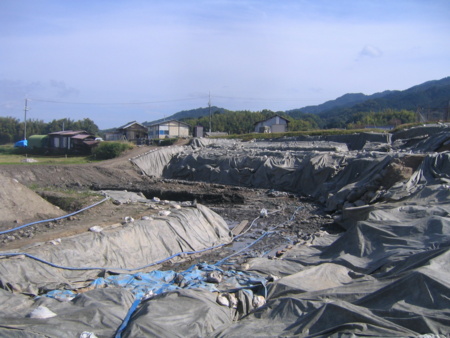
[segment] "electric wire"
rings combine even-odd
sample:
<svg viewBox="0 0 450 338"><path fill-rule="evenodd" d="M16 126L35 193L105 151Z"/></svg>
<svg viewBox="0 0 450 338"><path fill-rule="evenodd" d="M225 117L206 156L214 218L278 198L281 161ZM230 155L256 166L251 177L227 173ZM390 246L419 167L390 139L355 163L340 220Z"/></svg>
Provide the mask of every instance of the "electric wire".
<svg viewBox="0 0 450 338"><path fill-rule="evenodd" d="M196 100L200 98L198 97L194 97L196 98L185 98L165 100L150 101L136 102L115 102L117 103L111 102L80 102L60 101L47 99L33 98L28 98L27 100L36 102L51 103L63 104L84 105L145 105L159 103L176 102L183 101Z"/></svg>
<svg viewBox="0 0 450 338"><path fill-rule="evenodd" d="M74 212L66 215L50 219L42 220L29 223L19 226L18 227L3 231L0 231L0 235L3 234L9 233L29 226L46 222L50 222L55 221L69 217L77 214L96 206L108 200L110 198L108 197L104 199L91 205Z"/></svg>
<svg viewBox="0 0 450 338"><path fill-rule="evenodd" d="M27 98L28 101L36 102L49 103L61 104L80 105L97 105L112 106L119 105L124 106L145 105L161 103L166 103L187 101L202 100L207 98L210 96L206 95L200 95L196 97L185 98L181 98L162 100L147 101L133 102L86 102L64 101L55 100L43 98ZM224 99L238 101L252 101L275 102L286 102L309 101L323 101L322 99L304 98L267 98L245 97L228 96L218 95L211 95L212 98L217 99Z"/></svg>

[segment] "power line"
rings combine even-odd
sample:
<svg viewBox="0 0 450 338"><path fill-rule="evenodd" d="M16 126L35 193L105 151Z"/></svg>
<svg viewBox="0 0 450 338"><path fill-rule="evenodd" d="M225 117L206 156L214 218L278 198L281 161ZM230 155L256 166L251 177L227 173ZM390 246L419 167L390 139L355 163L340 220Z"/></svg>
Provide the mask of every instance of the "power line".
<svg viewBox="0 0 450 338"><path fill-rule="evenodd" d="M309 101L323 101L323 99L303 98L267 98L245 97L238 97L217 95L213 95L209 94L209 95L200 96L196 97L162 100L151 101L133 102L84 102L62 101L48 99L36 98L28 98L29 101L49 103L63 104L86 105L144 105L160 103L165 103L187 101L198 100L209 96L209 101L212 97L218 99L238 100L251 101L280 102L286 102Z"/></svg>
<svg viewBox="0 0 450 338"><path fill-rule="evenodd" d="M68 104L91 105L143 105L159 103L184 101L195 100L199 99L199 97L195 98L184 98L180 99L162 100L155 101L135 102L115 102L117 103L111 102L78 102L60 101L47 99L33 98L28 98L29 101L40 102L51 103L64 104Z"/></svg>
<svg viewBox="0 0 450 338"><path fill-rule="evenodd" d="M219 98L237 100L259 101L274 101L278 102L291 101L323 101L323 99L317 98L318 99L308 98L265 98L239 97L221 96L213 95L214 98Z"/></svg>

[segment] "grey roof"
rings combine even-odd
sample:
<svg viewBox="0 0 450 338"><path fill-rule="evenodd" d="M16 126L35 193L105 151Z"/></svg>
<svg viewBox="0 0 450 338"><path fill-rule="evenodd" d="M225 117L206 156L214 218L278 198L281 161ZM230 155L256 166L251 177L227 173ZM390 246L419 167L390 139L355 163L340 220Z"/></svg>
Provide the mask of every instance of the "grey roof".
<svg viewBox="0 0 450 338"><path fill-rule="evenodd" d="M148 128L147 127L141 124L136 121L132 121L122 126L117 128L118 129L125 129L130 127L135 124L136 124L144 128Z"/></svg>
<svg viewBox="0 0 450 338"><path fill-rule="evenodd" d="M173 119L171 120L162 121L149 125L149 127L156 126L172 122L174 122L185 125L186 126L190 127L190 125L186 123Z"/></svg>
<svg viewBox="0 0 450 338"><path fill-rule="evenodd" d="M48 135L58 135L69 136L73 136L81 134L89 134L89 133L83 130L74 131L72 130L64 130L66 131L61 131L49 133Z"/></svg>

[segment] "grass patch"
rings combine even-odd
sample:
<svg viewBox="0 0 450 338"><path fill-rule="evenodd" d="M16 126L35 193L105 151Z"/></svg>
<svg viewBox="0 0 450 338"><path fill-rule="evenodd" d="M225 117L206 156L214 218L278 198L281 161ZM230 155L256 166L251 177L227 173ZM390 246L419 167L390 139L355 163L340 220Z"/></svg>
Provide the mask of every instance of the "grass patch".
<svg viewBox="0 0 450 338"><path fill-rule="evenodd" d="M54 156L32 155L5 154L0 153L0 164L5 165L17 164L28 165L40 165L45 164L49 165L54 164L82 164L89 163L95 161L89 156ZM26 163L27 159L33 159L38 162L27 162Z"/></svg>
<svg viewBox="0 0 450 338"><path fill-rule="evenodd" d="M32 153L26 153L27 149L21 148L14 148L14 144L9 144L5 145L0 145L0 164L5 165L11 164L34 165L38 164L40 165L45 164L49 165L56 164L83 164L92 162L96 161L89 155L47 155ZM27 159L33 159L38 162L26 162Z"/></svg>
<svg viewBox="0 0 450 338"><path fill-rule="evenodd" d="M4 145L0 145L0 154L14 154L14 152L15 148L14 148L13 144L6 144Z"/></svg>
<svg viewBox="0 0 450 338"><path fill-rule="evenodd" d="M419 122L404 124L400 125L393 130L392 132L396 132L411 128L419 126L431 125L435 125L439 122L435 121L429 121L427 122ZM447 122L449 121L445 122L443 123L449 123Z"/></svg>

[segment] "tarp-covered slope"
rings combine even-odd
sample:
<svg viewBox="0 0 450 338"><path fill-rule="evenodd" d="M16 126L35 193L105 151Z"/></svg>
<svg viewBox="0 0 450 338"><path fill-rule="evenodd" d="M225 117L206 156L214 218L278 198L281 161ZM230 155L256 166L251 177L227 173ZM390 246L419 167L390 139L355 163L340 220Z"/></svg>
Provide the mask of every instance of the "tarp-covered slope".
<svg viewBox="0 0 450 338"><path fill-rule="evenodd" d="M341 235L313 236L310 241L300 243L278 260L254 259L249 262L250 271L282 278L268 285L268 304L239 321L210 333L211 336L336 336L349 334L379 336L414 336L428 334L444 335L450 333L450 263L450 156L448 152L428 153L444 149L450 138L449 130L429 127L426 132L436 131L435 138L426 135L416 142L410 142L406 131L396 138L396 145L390 143L386 149L397 146L397 151L375 152L371 151L349 152L337 148L324 151L305 151L291 144L287 150L277 150L273 142L270 147L260 143L242 145L226 143L224 147L213 147L210 142L204 149L195 149L175 156L165 168L163 176L292 191L311 195L325 203L330 212L334 212L336 221L348 230ZM415 137L421 133L415 130L410 133Z"/></svg>
<svg viewBox="0 0 450 338"><path fill-rule="evenodd" d="M8 259L0 259L0 282L3 287L12 291L37 295L44 291L63 287L71 289L86 286L90 279L96 278L102 271L113 271L122 272L135 270L179 253L196 251L231 242L230 233L226 222L218 215L205 206L199 204L194 207L187 207L173 211L167 216L160 216L145 220L139 220L98 232L88 232L84 234L63 239L60 243L51 242L19 251L15 250L10 253L12 257ZM28 257L36 257L51 264L44 263ZM70 269L60 269L56 266L70 267Z"/></svg>
<svg viewBox="0 0 450 338"><path fill-rule="evenodd" d="M150 277L143 274L110 276L113 280L101 279L108 287L84 292L65 301L44 297L34 300L26 295L53 289L71 288L97 276L86 271L60 271L23 257L0 259L1 293L0 336L19 337L59 337L62 330L71 336L80 336L83 330L94 333L99 337L110 337L119 332L124 337L156 336L175 337L257 337L278 336L323 337L357 336L398 337L428 335L449 335L450 324L450 153L445 151L450 135L448 128L427 126L426 135L417 130L402 133L381 147L361 143L354 147L313 140L284 143L200 142L181 151L162 150L139 160L142 171L152 175L285 190L310 195L323 203L336 220L346 231L339 234L320 232L301 240L277 259L255 258L247 261L246 273L220 270L229 277L228 285L210 287L191 276L207 273L196 268L184 274L164 274L153 288L159 294L136 301L136 290ZM116 237L113 233L87 234L81 247L68 242L65 246L31 249L29 253L42 254L46 259L65 264L114 265L118 268L140 265L142 260L171 254L174 249L190 250L230 240L226 224L214 214L200 206L174 215L173 219L156 219L150 223L140 222ZM41 305L57 315L46 319L30 318L30 312ZM230 300L229 305L218 302L222 286ZM266 305L254 303L259 298L253 292L265 294ZM160 230L151 233L150 229L170 229L170 236ZM366 150L369 148L386 149L382 152ZM131 307L130 320L123 320ZM431 140L433 131L440 139ZM132 280L138 285L130 290ZM151 167L152 160L157 161L157 166ZM383 142L381 137L370 141ZM206 268L214 271L220 267Z"/></svg>
<svg viewBox="0 0 450 338"><path fill-rule="evenodd" d="M314 239L308 243L302 243L286 253L281 261L271 261L256 259L250 262L250 269L262 273L283 275L286 262L298 267L298 272L290 274L269 285L269 300L267 305L227 329L219 332L218 336L252 335L257 336L335 336L348 334L378 336L415 336L427 334L447 335L450 331L450 223L450 172L449 168L450 154L429 155L420 168L402 188L411 193L400 201L373 205L366 220L357 222L341 235ZM400 190L396 186L392 192L394 196ZM351 219L351 210L346 216Z"/></svg>

